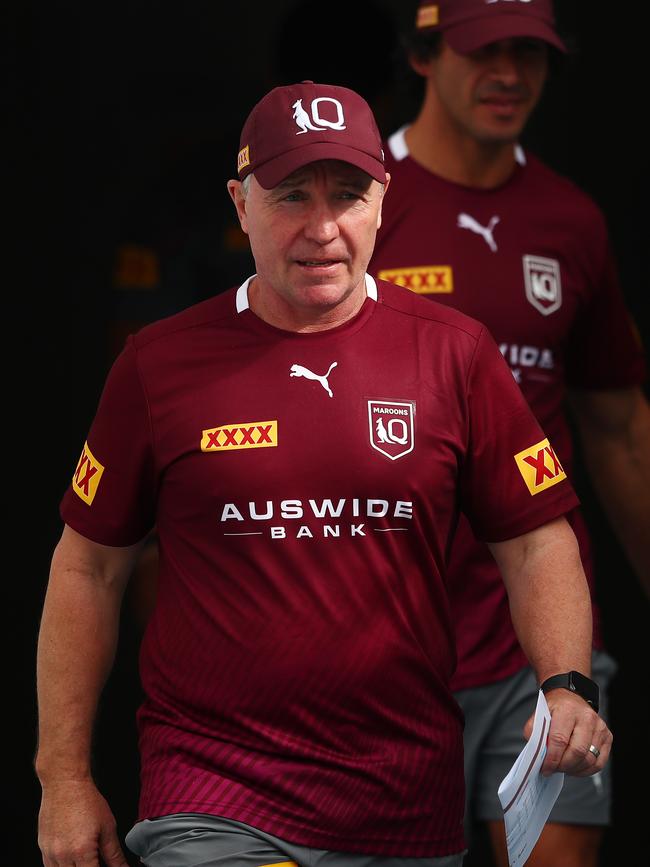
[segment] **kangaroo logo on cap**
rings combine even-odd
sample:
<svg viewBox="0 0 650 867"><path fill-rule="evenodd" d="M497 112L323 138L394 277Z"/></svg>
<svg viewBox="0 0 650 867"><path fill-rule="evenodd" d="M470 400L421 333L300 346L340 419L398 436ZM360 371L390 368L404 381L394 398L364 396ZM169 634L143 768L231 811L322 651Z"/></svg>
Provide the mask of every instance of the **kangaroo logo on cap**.
<svg viewBox="0 0 650 867"><path fill-rule="evenodd" d="M298 127L300 128L296 135L300 135L309 131L324 131L329 128L341 131L346 129L343 108L339 101L331 97L317 97L311 101L311 117L302 104L302 99L298 99L292 106L294 109L293 117ZM336 121L331 121L326 118L321 117L319 111L319 103L324 102L332 103L336 108L337 117Z"/></svg>

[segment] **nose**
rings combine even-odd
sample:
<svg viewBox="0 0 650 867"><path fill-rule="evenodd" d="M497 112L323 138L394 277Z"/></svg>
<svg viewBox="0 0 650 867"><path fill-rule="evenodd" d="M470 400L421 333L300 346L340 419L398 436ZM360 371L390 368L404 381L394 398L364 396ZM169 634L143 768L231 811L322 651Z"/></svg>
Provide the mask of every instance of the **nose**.
<svg viewBox="0 0 650 867"><path fill-rule="evenodd" d="M491 71L493 76L506 86L513 86L519 82L521 75L519 59L516 53L512 48L503 47L494 53L492 60Z"/></svg>
<svg viewBox="0 0 650 867"><path fill-rule="evenodd" d="M340 234L335 212L329 203L322 201L314 201L309 208L304 228L305 237L321 245L325 245L336 239Z"/></svg>

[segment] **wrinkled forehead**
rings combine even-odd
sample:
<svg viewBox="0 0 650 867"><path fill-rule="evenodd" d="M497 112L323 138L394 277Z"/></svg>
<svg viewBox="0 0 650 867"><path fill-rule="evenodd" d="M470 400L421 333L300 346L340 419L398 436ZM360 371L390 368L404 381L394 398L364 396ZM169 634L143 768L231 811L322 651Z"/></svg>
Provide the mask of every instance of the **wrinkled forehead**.
<svg viewBox="0 0 650 867"><path fill-rule="evenodd" d="M275 189L311 182L322 178L343 184L352 184L356 187L369 188L374 180L369 174L358 167L344 161L331 159L325 159L308 163L293 172L278 185Z"/></svg>

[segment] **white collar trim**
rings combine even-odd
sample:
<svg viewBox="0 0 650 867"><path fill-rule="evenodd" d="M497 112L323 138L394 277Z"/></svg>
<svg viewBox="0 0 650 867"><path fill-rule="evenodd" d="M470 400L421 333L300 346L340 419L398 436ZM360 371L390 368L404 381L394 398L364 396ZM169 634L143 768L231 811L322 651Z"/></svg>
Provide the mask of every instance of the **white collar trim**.
<svg viewBox="0 0 650 867"><path fill-rule="evenodd" d="M248 292L248 288L250 283L256 275L254 274L247 279L238 289L236 295L236 308L237 314L249 309Z"/></svg>
<svg viewBox="0 0 650 867"><path fill-rule="evenodd" d="M256 275L254 274L247 279L238 289L236 295L236 308L237 314L249 309L248 289L249 285ZM378 295L376 283L374 279L370 274L365 273L365 282L367 297L374 301L377 301Z"/></svg>
<svg viewBox="0 0 650 867"><path fill-rule="evenodd" d="M391 135L388 139L388 147L394 159L399 162L409 156L409 150L405 138L405 133L408 129L410 125L406 124ZM516 163L524 167L527 162L526 156L524 151L520 144L514 145L514 152Z"/></svg>
<svg viewBox="0 0 650 867"><path fill-rule="evenodd" d="M409 124L406 124L391 135L388 140L389 149L393 157L397 161L401 161L409 155L408 147L405 138L405 131L409 128Z"/></svg>

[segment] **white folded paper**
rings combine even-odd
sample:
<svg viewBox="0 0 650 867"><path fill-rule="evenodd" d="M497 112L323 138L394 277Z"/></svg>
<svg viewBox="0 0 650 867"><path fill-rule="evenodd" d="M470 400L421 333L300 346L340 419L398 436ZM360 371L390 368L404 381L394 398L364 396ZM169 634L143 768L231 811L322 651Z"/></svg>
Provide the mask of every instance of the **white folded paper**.
<svg viewBox="0 0 650 867"><path fill-rule="evenodd" d="M547 749L547 741L551 717L544 694L539 690L532 735L498 789L498 794L504 813L507 846L510 867L519 867L525 863L537 841L550 812L563 786L564 773L556 773L542 778L540 771Z"/></svg>

